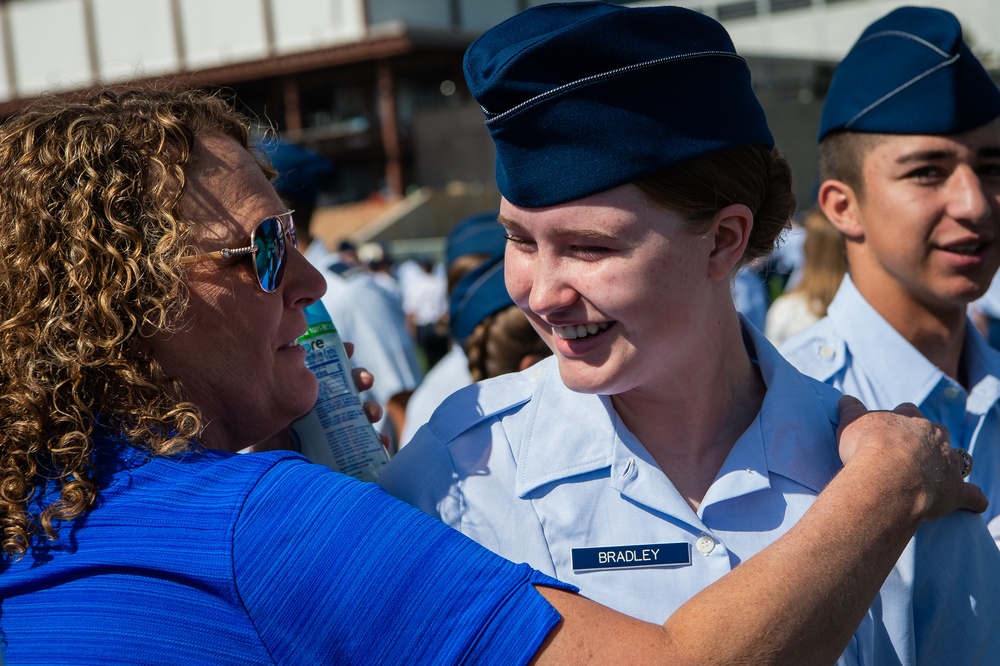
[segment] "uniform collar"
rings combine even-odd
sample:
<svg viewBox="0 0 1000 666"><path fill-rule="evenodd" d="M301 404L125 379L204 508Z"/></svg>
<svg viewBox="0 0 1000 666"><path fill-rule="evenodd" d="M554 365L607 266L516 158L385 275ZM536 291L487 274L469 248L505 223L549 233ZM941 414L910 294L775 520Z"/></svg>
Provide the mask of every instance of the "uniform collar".
<svg viewBox="0 0 1000 666"><path fill-rule="evenodd" d="M966 326L962 357L970 387L969 396L966 402L966 410L971 413L981 415L990 411L1000 397L1000 379L996 376L1000 368L1000 352L993 348L979 332L970 320Z"/></svg>
<svg viewBox="0 0 1000 666"><path fill-rule="evenodd" d="M767 390L762 411L733 448L704 503L768 487L769 473L779 474L818 492L825 486L840 467L834 432L837 420L838 391L803 376L788 363L757 329L743 321L744 335L749 349L757 358ZM620 421L608 396L576 393L565 387L560 378L555 357L533 366L536 382L532 399L525 407L525 423L519 443L515 443L518 468L515 491L522 498L540 486L609 467L613 484L625 493L651 491L643 471L654 471L662 477L651 457ZM630 478L635 479L636 488L625 490Z"/></svg>
<svg viewBox="0 0 1000 666"><path fill-rule="evenodd" d="M756 356L767 390L761 412L757 421L769 472L784 476L819 493L842 466L838 452L835 434L838 418L837 406L841 393L835 389L803 375L786 360L758 329L744 324L744 333L756 351Z"/></svg>
<svg viewBox="0 0 1000 666"><path fill-rule="evenodd" d="M993 348L969 320L966 326L965 336L963 343L962 360L971 386L975 386L988 377L994 376L1000 366L1000 351Z"/></svg>
<svg viewBox="0 0 1000 666"><path fill-rule="evenodd" d="M906 402L911 402L919 406L925 402L942 380L946 378L945 374L929 360L885 320L863 296L847 274L828 309L828 317L834 328L846 343L854 363L863 367L867 377L883 378L879 383L879 404L897 405Z"/></svg>
<svg viewBox="0 0 1000 666"><path fill-rule="evenodd" d="M515 490L519 498L544 484L607 467L611 464L619 418L607 396L578 393L567 388L560 378L557 358L549 357L528 370L537 379L531 401L525 406L526 426L522 430L522 439L517 453L518 469Z"/></svg>

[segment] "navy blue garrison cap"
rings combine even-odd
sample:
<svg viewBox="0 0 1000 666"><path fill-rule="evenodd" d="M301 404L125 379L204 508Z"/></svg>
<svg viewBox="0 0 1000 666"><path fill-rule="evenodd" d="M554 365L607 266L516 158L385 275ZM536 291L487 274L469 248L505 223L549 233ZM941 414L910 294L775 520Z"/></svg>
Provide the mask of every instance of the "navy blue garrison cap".
<svg viewBox="0 0 1000 666"><path fill-rule="evenodd" d="M869 26L836 69L822 112L819 139L836 130L878 133L944 135L961 133L979 127L1000 115L1000 91L963 40L961 25L954 15L944 10L926 7L902 7L891 12Z"/></svg>
<svg viewBox="0 0 1000 666"><path fill-rule="evenodd" d="M506 241L504 228L498 222L498 210L474 215L464 219L455 226L446 238L446 265L450 265L458 257L471 254L483 254L490 255L504 250Z"/></svg>
<svg viewBox="0 0 1000 666"><path fill-rule="evenodd" d="M503 266L505 254L501 251L467 274L458 282L450 298L449 326L453 337L463 343L485 318L510 306L513 302L505 286Z"/></svg>
<svg viewBox="0 0 1000 666"><path fill-rule="evenodd" d="M320 154L284 140L273 138L269 138L260 142L259 146L268 156L278 175L274 182L274 186L280 196L309 200L313 200L317 197L323 181L332 170L332 164Z"/></svg>
<svg viewBox="0 0 1000 666"><path fill-rule="evenodd" d="M542 207L570 201L647 177L702 156L736 146L774 143L762 109L752 89L748 64L736 53L729 35L718 22L698 12L674 6L626 7L600 2L546 4L531 8L495 26L472 43L464 56L464 69L469 88L486 115L486 123L496 146L496 176L499 190L508 201L523 207Z"/></svg>

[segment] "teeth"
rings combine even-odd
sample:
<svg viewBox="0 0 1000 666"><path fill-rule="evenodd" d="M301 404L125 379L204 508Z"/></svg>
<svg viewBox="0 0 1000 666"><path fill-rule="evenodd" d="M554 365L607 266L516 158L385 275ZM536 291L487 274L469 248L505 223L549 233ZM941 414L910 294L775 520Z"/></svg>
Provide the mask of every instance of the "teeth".
<svg viewBox="0 0 1000 666"><path fill-rule="evenodd" d="M608 328L612 322L601 322L599 323L590 323L573 326L553 326L553 330L556 335L561 338L571 340L585 337L596 334Z"/></svg>

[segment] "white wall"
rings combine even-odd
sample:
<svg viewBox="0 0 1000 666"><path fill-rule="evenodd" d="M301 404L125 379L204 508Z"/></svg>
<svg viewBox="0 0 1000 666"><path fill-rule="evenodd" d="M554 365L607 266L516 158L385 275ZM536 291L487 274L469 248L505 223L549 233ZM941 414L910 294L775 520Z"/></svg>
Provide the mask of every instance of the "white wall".
<svg viewBox="0 0 1000 666"><path fill-rule="evenodd" d="M187 66L196 69L262 58L268 55L268 47L262 3L244 0L180 0Z"/></svg>
<svg viewBox="0 0 1000 666"><path fill-rule="evenodd" d="M13 63L7 63L7 48L0 48L0 100L33 95L46 91L84 87L95 82L115 82L216 66L293 52L361 40L366 32L362 0L177 0L181 20L177 26L171 11L171 0L89 0L93 11L93 44L88 44L85 0L7 0L6 7ZM273 42L269 44L266 17L269 6L273 17ZM13 82L6 73L13 68ZM91 50L97 61L91 64Z"/></svg>
<svg viewBox="0 0 1000 666"><path fill-rule="evenodd" d="M177 50L173 36L173 28L169 0L93 0L98 57L99 79L108 82L158 75L176 71L179 67Z"/></svg>
<svg viewBox="0 0 1000 666"><path fill-rule="evenodd" d="M275 47L278 54L325 47L335 44L352 42L362 39L365 33L363 2L341 0L273 0L274 16Z"/></svg>
<svg viewBox="0 0 1000 666"><path fill-rule="evenodd" d="M815 6L810 8L729 21L725 24L738 50L747 55L767 55L838 61L844 56L867 25L897 7L905 5L934 6L949 10L958 17L978 54L987 53L1000 53L1000 0L937 0L930 2L923 0L857 0L859 1Z"/></svg>
<svg viewBox="0 0 1000 666"><path fill-rule="evenodd" d="M5 7L14 62L7 63L4 35L0 33L0 101L62 88L78 88L98 81L111 82L215 66L360 40L366 35L364 0L176 0L180 8L180 26L175 26L170 8L172 0L88 0L93 8L94 44L88 46L84 0L6 0ZM858 0L827 5L821 0L814 0L814 7L726 22L738 50L747 54L839 60L869 22L901 4L933 4L952 10L961 19L979 54L992 66L1000 63L989 56L1000 55L1000 0ZM451 27L450 0L368 0L369 24L406 23L414 26L447 29ZM460 14L466 30L479 31L515 13L518 0L460 0ZM726 0L639 0L633 4L680 4L709 10ZM269 6L273 20L273 43L268 43L266 13ZM96 54L96 71L92 71L91 50ZM528 0L528 5L545 4L546 0ZM181 29L180 41L174 31Z"/></svg>
<svg viewBox="0 0 1000 666"><path fill-rule="evenodd" d="M11 46L16 56L13 68L17 84L17 91L21 94L32 94L55 88L76 87L90 80L91 74L85 31L83 7L81 0L23 0L8 3L8 19L10 23Z"/></svg>

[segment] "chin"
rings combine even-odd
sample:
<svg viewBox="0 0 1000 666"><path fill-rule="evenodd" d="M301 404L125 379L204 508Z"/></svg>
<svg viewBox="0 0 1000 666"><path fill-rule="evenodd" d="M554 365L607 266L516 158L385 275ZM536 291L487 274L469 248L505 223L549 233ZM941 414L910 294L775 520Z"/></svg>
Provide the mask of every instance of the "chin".
<svg viewBox="0 0 1000 666"><path fill-rule="evenodd" d="M292 415L292 421L297 420L311 411L315 405L318 397L318 383L314 375L310 371L307 376L286 389L275 394L275 401L279 404L284 405L284 410Z"/></svg>
<svg viewBox="0 0 1000 666"><path fill-rule="evenodd" d="M565 386L572 391L583 394L612 394L617 383L614 377L609 377L607 371L602 367L587 366L577 361L570 361L558 356L560 376Z"/></svg>

